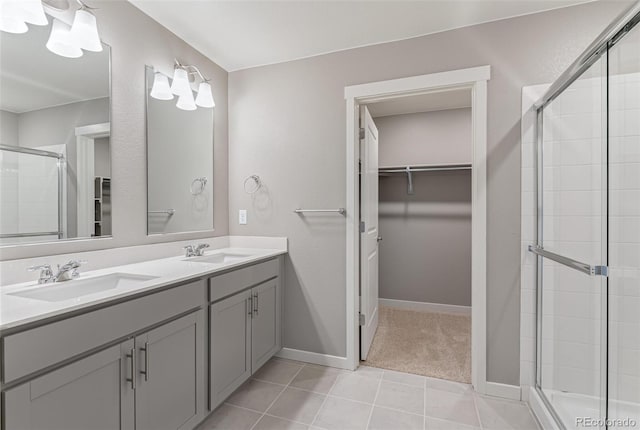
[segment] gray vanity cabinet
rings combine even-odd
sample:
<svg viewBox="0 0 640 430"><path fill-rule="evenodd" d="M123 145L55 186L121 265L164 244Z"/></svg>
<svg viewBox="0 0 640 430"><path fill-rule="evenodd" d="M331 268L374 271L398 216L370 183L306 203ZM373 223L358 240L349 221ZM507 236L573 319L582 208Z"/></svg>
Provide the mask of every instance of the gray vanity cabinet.
<svg viewBox="0 0 640 430"><path fill-rule="evenodd" d="M251 374L251 301L252 293L250 289L210 305L210 351L211 361L210 374L211 382L210 409L214 409L218 405L246 380Z"/></svg>
<svg viewBox="0 0 640 430"><path fill-rule="evenodd" d="M252 289L252 300L253 308L251 324L251 345L252 369L254 372L269 360L281 347L279 334L280 332L280 297L278 283L278 278L260 284Z"/></svg>
<svg viewBox="0 0 640 430"><path fill-rule="evenodd" d="M136 430L162 430L193 429L205 415L205 402L204 398L205 374L204 326L205 318L203 310L199 310L136 337L135 342L137 361L136 365L137 383L135 394L136 420Z"/></svg>
<svg viewBox="0 0 640 430"><path fill-rule="evenodd" d="M135 417L134 404L134 391L131 383L133 340L128 340L11 389L4 393L4 429L9 430L63 430L110 429L133 430Z"/></svg>
<svg viewBox="0 0 640 430"><path fill-rule="evenodd" d="M212 278L209 282L210 308L210 409L214 409L275 354L281 347L281 311L280 258L268 261Z"/></svg>

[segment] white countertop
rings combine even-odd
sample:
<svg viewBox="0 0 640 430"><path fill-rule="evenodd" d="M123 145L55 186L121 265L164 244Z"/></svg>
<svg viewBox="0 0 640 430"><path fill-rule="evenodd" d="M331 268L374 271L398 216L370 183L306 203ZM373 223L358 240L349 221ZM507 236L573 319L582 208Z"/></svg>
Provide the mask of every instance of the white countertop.
<svg viewBox="0 0 640 430"><path fill-rule="evenodd" d="M222 271L275 257L287 253L282 249L236 248L224 248L207 251L205 255L221 253L246 254L248 258L226 263L211 263L186 261L184 256L166 258L90 271L81 273L80 277L64 283L70 284L78 280L89 279L115 273L148 276L155 277L127 287L117 288L85 295L67 300L53 302L16 296L12 293L59 285L63 283L43 284L39 285L34 281L0 287L0 331L18 327L25 324L75 311L83 308L107 303L118 299L193 279L210 276Z"/></svg>

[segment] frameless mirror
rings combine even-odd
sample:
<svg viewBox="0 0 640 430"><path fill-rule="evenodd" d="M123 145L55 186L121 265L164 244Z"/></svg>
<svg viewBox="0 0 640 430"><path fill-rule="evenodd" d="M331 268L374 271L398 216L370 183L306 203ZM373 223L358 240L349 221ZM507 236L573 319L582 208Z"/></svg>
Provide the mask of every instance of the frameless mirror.
<svg viewBox="0 0 640 430"><path fill-rule="evenodd" d="M148 234L158 234L212 230L213 226L213 152L214 108L197 107L191 100L191 110L185 110L177 106L180 98L167 94L168 101L152 97L155 73L152 67L146 66L147 132L147 178L148 188L147 217ZM171 79L164 75L158 75L168 93Z"/></svg>
<svg viewBox="0 0 640 430"><path fill-rule="evenodd" d="M0 33L0 245L13 245L23 243L56 241L65 239L109 236L111 232L110 101L110 49L106 44L101 52L82 51L81 58L65 58L46 49L53 19L49 17L49 26L30 25L26 34Z"/></svg>

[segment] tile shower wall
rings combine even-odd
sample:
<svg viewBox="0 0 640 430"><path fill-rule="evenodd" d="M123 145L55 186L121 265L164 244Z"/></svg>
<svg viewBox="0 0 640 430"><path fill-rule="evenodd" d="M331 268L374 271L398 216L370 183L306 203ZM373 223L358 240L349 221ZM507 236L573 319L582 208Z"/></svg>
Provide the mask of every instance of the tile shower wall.
<svg viewBox="0 0 640 430"><path fill-rule="evenodd" d="M637 287L640 257L640 123L640 72L610 77L609 98L610 105L609 120L609 308L609 391L610 399L640 403L640 292ZM598 110L601 94L601 78L589 78L578 81L548 108L545 117L545 214L554 214L544 219L545 247L595 265L601 262L601 187L604 171L600 166L603 148L600 137L603 131L601 114ZM545 329L543 337L543 374L554 383L544 388L592 396L600 396L600 301L599 278L587 278L579 272L564 268L554 263L545 262L545 298L543 302ZM535 114L529 107L544 93L545 86L536 86L523 89L522 154L522 250L521 297L521 381L525 394L535 382L535 345L536 325L535 257L526 250L528 245L535 242L534 130ZM554 121L558 126L548 127L549 121Z"/></svg>

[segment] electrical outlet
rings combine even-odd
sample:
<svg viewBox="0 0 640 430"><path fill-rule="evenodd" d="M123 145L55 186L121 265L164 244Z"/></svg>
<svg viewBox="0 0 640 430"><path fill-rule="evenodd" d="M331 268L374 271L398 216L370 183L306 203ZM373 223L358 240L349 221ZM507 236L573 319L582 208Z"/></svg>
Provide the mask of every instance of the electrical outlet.
<svg viewBox="0 0 640 430"><path fill-rule="evenodd" d="M238 219L239 224L242 225L246 225L247 223L247 211L245 210L239 210Z"/></svg>

